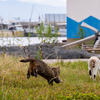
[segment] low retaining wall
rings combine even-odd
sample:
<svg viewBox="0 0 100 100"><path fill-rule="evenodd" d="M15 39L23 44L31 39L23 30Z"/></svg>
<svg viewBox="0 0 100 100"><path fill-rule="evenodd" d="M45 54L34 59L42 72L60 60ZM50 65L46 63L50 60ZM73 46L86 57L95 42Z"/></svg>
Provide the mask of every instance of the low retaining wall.
<svg viewBox="0 0 100 100"><path fill-rule="evenodd" d="M1 31L3 30L0 30L0 37L15 37L13 36L18 37L24 36L24 32L20 31L15 31L5 30Z"/></svg>

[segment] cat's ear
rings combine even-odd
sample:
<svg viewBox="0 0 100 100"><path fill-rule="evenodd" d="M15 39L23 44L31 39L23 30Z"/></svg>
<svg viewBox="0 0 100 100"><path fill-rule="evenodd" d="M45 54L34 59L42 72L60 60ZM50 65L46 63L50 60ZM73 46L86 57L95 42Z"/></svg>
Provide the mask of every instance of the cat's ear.
<svg viewBox="0 0 100 100"><path fill-rule="evenodd" d="M58 66L57 69L60 69L60 66Z"/></svg>
<svg viewBox="0 0 100 100"><path fill-rule="evenodd" d="M53 68L52 65L51 68Z"/></svg>

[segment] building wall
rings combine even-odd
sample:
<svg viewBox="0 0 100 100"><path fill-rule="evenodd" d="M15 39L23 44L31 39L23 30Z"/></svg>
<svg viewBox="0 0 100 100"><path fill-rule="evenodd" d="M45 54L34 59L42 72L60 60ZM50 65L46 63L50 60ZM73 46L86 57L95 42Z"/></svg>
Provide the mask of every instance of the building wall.
<svg viewBox="0 0 100 100"><path fill-rule="evenodd" d="M94 27L100 31L100 12L99 14L100 10L99 12L100 8L100 0L67 0L67 38L77 38L77 36L74 36L77 34L79 26L80 23L80 26L82 22L84 22L88 24L89 24L89 25ZM85 33L86 30L86 37L90 35L96 34L95 33L95 32L87 28L83 27L82 27Z"/></svg>
<svg viewBox="0 0 100 100"><path fill-rule="evenodd" d="M66 22L66 14L45 14L45 22Z"/></svg>

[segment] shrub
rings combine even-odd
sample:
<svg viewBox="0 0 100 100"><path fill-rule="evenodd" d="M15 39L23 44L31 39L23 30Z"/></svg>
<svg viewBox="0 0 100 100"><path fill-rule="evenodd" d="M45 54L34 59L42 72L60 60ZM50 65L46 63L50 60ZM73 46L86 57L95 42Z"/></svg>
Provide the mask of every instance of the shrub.
<svg viewBox="0 0 100 100"><path fill-rule="evenodd" d="M40 25L40 27L36 26L35 29L36 27L36 31L37 37L40 37L38 38L43 40L40 42L45 43L52 43L57 42L58 32L58 28L56 27L54 31L54 33L52 33L51 25L49 24L45 29L44 23L43 25L43 21ZM45 38L44 39L44 37L45 37Z"/></svg>

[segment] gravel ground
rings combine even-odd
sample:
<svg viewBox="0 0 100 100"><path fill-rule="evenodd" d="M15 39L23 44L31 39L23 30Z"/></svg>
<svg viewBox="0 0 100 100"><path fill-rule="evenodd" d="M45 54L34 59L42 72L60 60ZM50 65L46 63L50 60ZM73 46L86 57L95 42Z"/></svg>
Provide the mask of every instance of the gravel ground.
<svg viewBox="0 0 100 100"><path fill-rule="evenodd" d="M42 50L42 55L43 59L58 59L56 58L61 59L83 59L90 58L91 54L84 50L79 49L75 49L69 50L62 48L61 45L55 44L45 44L39 45L41 44L35 44L37 45L32 45L24 47L20 47L16 46L12 47L14 46L10 47L0 47L0 52L1 54L5 52L6 54L10 55L19 56L28 57L29 54L31 58L32 57L36 57L39 58L40 56L39 57L40 53L39 51L40 49L39 50L40 46Z"/></svg>

